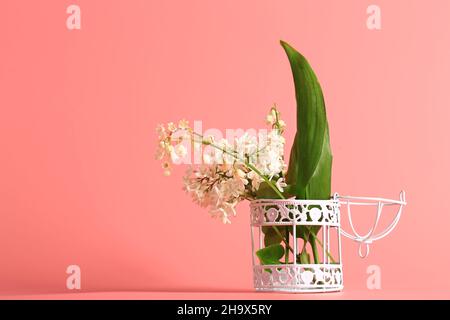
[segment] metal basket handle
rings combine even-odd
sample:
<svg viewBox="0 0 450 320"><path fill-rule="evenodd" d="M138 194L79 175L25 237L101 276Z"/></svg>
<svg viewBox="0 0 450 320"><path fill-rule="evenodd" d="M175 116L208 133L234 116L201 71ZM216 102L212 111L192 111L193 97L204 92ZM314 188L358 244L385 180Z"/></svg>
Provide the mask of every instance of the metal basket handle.
<svg viewBox="0 0 450 320"><path fill-rule="evenodd" d="M370 197L341 196L335 193L333 197L335 200L339 200L340 204L347 206L347 214L352 233L352 234L345 231L341 228L341 233L342 235L359 243L358 255L362 258L367 257L370 251L370 244L377 240L384 238L395 228L400 219L403 208L406 204L405 191L400 191L400 200L395 200L382 198ZM357 232L352 220L352 214L351 207L352 205L371 206L377 206L377 214L372 227L367 234L361 235ZM391 206L398 204L399 208L395 217L389 226L384 230L376 234L375 231L379 223L384 206Z"/></svg>

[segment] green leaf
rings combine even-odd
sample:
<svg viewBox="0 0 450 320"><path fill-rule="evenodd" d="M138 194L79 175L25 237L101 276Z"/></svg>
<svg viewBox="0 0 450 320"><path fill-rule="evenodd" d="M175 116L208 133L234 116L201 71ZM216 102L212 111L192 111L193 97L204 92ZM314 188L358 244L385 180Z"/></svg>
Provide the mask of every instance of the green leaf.
<svg viewBox="0 0 450 320"><path fill-rule="evenodd" d="M267 247L274 244L280 244L283 240L273 227L262 226L262 231L264 234L264 245ZM285 238L287 238L286 233L286 228L284 227L279 227L277 228L280 234Z"/></svg>
<svg viewBox="0 0 450 320"><path fill-rule="evenodd" d="M270 187L268 183L264 181L262 182L261 182L259 187L257 191L256 192L256 197L259 199L278 199L280 198L276 192L274 191L272 187Z"/></svg>
<svg viewBox="0 0 450 320"><path fill-rule="evenodd" d="M296 226L296 236L297 238L301 238L305 241L309 241L311 237L311 233L318 234L316 233L320 230L320 226L310 225L312 226L306 226L298 225L300 226Z"/></svg>
<svg viewBox="0 0 450 320"><path fill-rule="evenodd" d="M280 41L288 57L292 71L294 80L297 106L297 130L291 151L288 170L286 177L286 181L290 186L289 193L300 199L329 199L331 194L331 177L332 157L329 139L329 132L324 100L320 85L314 72L306 59L286 42Z"/></svg>
<svg viewBox="0 0 450 320"><path fill-rule="evenodd" d="M256 254L260 261L262 265L280 264L282 262L278 261L284 256L285 250L283 246L279 244L274 244L269 246L268 246L257 251Z"/></svg>
<svg viewBox="0 0 450 320"><path fill-rule="evenodd" d="M299 255L299 259L301 264L310 264L311 260L310 259L310 255L306 252L308 251L302 251Z"/></svg>

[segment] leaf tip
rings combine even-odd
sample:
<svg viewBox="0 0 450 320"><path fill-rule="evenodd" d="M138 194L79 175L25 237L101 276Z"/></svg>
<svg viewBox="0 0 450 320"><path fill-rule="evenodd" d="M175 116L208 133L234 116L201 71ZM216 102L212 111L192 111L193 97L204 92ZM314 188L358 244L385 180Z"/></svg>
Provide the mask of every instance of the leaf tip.
<svg viewBox="0 0 450 320"><path fill-rule="evenodd" d="M280 40L280 45L286 50L290 48L292 48L288 43L283 40Z"/></svg>

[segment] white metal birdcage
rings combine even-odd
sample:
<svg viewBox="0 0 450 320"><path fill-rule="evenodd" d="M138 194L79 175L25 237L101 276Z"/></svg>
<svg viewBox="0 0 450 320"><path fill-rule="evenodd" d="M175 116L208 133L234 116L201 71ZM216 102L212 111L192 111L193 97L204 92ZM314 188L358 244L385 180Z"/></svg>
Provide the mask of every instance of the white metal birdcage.
<svg viewBox="0 0 450 320"><path fill-rule="evenodd" d="M343 289L343 275L341 247L341 235L360 243L359 252L360 257L366 257L369 252L369 246L372 242L383 238L393 230L399 221L403 208L406 203L404 190L400 194L400 200L392 200L380 198L341 196L335 194L331 200L272 200L260 199L250 202L253 270L255 289L259 291L308 292L324 292L339 291ZM351 206L376 206L377 212L374 223L367 234L361 235L357 232L352 219ZM396 216L388 227L383 231L375 233L381 218L383 206L399 205ZM284 254L278 260L267 263L261 263L260 250L266 248L272 244ZM341 219L340 210L344 205L347 209L347 214L352 232L351 234L341 229ZM313 249L311 243L315 244Z"/></svg>

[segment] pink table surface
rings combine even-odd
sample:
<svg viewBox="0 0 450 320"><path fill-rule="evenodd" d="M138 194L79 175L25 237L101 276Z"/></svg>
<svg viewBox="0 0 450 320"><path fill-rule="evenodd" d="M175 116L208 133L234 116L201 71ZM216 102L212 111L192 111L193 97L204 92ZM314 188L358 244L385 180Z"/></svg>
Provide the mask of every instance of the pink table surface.
<svg viewBox="0 0 450 320"><path fill-rule="evenodd" d="M105 299L118 300L179 300L217 300L215 299L224 300L269 300L271 299L278 300L359 300L370 299L368 300L393 299L410 299L414 300L425 299L425 300L434 299L441 300L450 298L450 290L422 291L389 291L385 290L377 291L356 291L346 290L342 292L322 294L295 294L247 292L243 291L237 292L166 292L159 291L139 292L122 292L118 291L112 292L89 292L71 293L49 294L11 295L0 296L0 299L7 300L85 300L101 300Z"/></svg>

